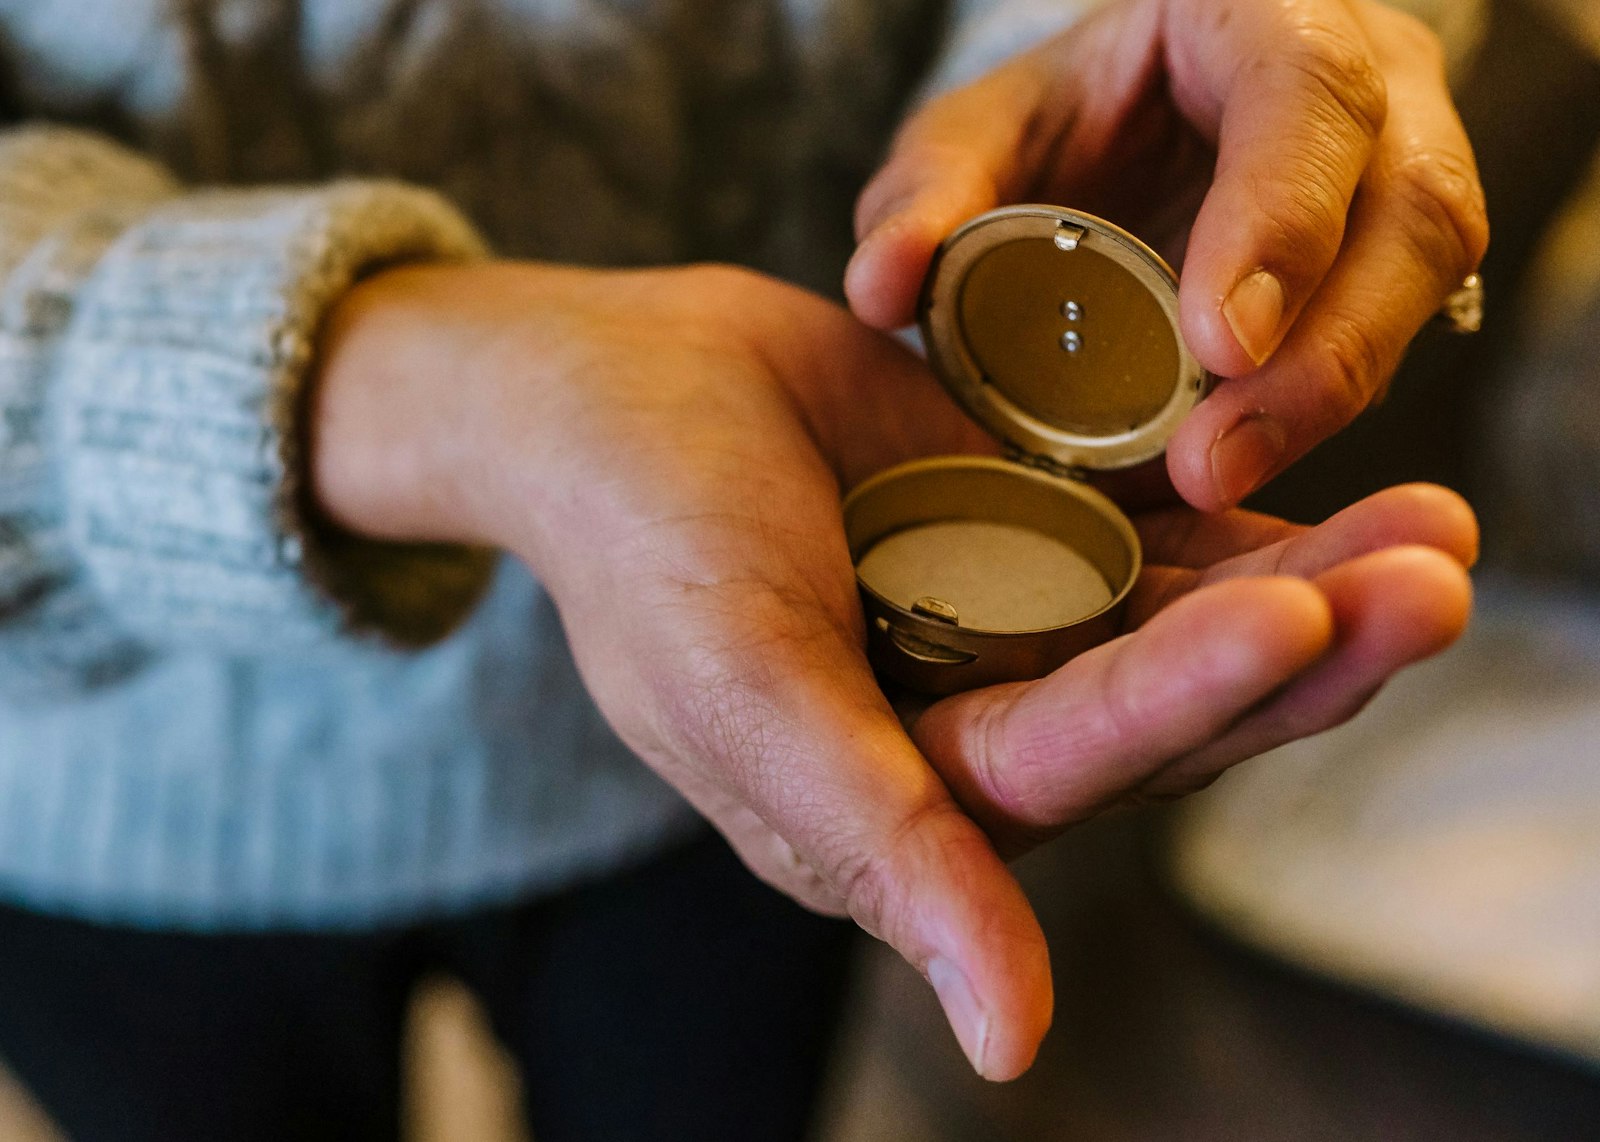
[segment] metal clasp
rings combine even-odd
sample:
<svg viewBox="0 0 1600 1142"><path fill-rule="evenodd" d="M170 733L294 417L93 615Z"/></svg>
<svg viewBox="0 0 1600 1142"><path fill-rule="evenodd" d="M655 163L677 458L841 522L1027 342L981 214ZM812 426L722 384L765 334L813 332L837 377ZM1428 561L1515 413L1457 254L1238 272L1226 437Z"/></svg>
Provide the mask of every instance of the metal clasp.
<svg viewBox="0 0 1600 1142"><path fill-rule="evenodd" d="M1070 252L1077 249L1087 233L1086 228L1062 221L1057 224L1054 234L1054 243L1057 248L1065 252Z"/></svg>

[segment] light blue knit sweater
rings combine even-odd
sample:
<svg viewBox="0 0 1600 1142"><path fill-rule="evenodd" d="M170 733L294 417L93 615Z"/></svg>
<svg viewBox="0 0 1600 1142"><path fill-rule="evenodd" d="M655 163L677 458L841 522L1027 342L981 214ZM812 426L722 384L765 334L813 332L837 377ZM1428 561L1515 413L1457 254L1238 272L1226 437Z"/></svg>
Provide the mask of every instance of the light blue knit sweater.
<svg viewBox="0 0 1600 1142"><path fill-rule="evenodd" d="M478 552L387 546L329 533L300 509L298 405L323 312L362 272L398 261L480 257L482 232L503 253L617 264L729 257L832 290L849 248L848 207L909 95L943 53L943 81L973 70L1066 16L1062 2L975 3L951 52L946 5L924 0L719 0L628 4L589 0L0 0L0 28L15 126L0 134L0 899L92 918L181 928L352 927L411 919L557 888L639 857L693 825L688 809L615 740L584 695L548 599L519 567Z"/></svg>

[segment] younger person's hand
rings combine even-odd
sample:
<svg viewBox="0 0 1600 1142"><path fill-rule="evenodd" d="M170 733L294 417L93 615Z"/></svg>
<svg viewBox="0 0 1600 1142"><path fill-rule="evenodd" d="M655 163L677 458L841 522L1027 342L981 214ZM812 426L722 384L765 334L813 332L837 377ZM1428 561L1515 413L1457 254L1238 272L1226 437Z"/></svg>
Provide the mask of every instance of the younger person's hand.
<svg viewBox="0 0 1600 1142"><path fill-rule="evenodd" d="M1181 317L1186 342L1209 372L1227 379L1187 420L1167 449L1171 482L1188 503L1207 510L1229 507L1351 420L1386 384L1411 338L1483 257L1488 228L1473 154L1450 99L1438 40L1417 21L1373 0L1115 0L1068 31L927 106L905 125L889 160L861 197L856 220L860 245L846 281L854 310L882 330L906 324L938 241L971 216L1007 203L1048 202L1082 208L1123 224L1182 264Z"/></svg>
<svg viewBox="0 0 1600 1142"><path fill-rule="evenodd" d="M974 1067L994 1079L1025 1070L1052 1016L1048 958L1036 919L1001 857L1112 803L1189 788L1247 754L1336 722L1399 667L1450 642L1464 621L1474 525L1461 502L1437 489L1390 492L1309 533L1244 513L1208 520L1166 514L1141 521L1152 562L1130 605L1129 635L1037 683L985 690L938 704L914 727L919 751L882 695L864 657L860 602L842 527L841 488L899 459L991 448L911 352L813 295L748 273L715 267L614 274L506 264L390 270L357 287L333 315L312 410L314 487L326 512L345 526L375 537L493 543L525 560L552 594L591 694L622 738L703 812L759 875L813 908L849 914L930 978Z"/></svg>

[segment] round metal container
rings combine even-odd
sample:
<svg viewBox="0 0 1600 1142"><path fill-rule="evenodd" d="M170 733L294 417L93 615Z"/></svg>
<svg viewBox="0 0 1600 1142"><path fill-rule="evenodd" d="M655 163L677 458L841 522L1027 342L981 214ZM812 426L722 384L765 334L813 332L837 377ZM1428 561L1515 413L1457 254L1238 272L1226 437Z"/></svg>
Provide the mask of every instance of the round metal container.
<svg viewBox="0 0 1600 1142"><path fill-rule="evenodd" d="M934 595L892 599L876 584L860 578L868 626L869 654L876 668L905 685L924 693L944 693L1043 675L1081 651L1109 639L1116 631L1124 600L1141 570L1140 546L1133 526L1109 499L1087 486L997 458L950 456L917 461L888 470L859 486L845 501L846 536L856 563L886 538L923 525L960 520L1011 525L1041 532L1079 553L1106 581L1109 598L1105 604L1069 624L1019 629L988 629L963 622L960 605Z"/></svg>
<svg viewBox="0 0 1600 1142"><path fill-rule="evenodd" d="M1009 459L954 455L919 460L879 473L852 490L844 504L845 525L866 612L870 657L881 674L922 693L941 694L1041 676L1117 633L1124 601L1141 571L1137 532L1114 503L1084 482L1089 471L1127 467L1158 455L1181 420L1203 395L1210 380L1185 347L1178 328L1176 279L1164 262L1138 239L1094 216L1051 206L1021 206L990 212L964 225L943 244L930 269L920 306L920 324L931 367L964 409L1006 446Z"/></svg>

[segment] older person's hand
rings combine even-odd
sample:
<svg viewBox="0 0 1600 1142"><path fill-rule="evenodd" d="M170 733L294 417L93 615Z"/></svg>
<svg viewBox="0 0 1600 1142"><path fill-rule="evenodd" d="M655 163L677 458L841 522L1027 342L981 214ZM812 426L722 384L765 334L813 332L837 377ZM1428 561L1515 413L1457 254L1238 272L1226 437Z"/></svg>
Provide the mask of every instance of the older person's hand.
<svg viewBox="0 0 1600 1142"><path fill-rule="evenodd" d="M1415 20L1371 0L1116 0L1068 31L925 107L906 124L887 163L859 200L859 248L846 280L853 308L869 324L888 330L910 322L918 288L937 243L967 218L998 205L1029 201L1059 203L1100 213L1138 233L1182 263L1181 314L1186 341L1205 367L1226 380L1184 424L1167 450L1171 482L1188 503L1208 511L1230 506L1348 422L1383 388L1413 335L1479 263L1488 239L1474 158L1447 91L1442 54L1434 36Z"/></svg>
<svg viewBox="0 0 1600 1142"><path fill-rule="evenodd" d="M380 537L493 543L523 558L552 593L590 692L622 738L705 814L760 876L814 908L849 914L929 977L976 1069L994 1079L1025 1070L1051 1018L1051 984L1043 935L1002 857L1112 803L1191 788L1242 757L1341 720L1399 667L1448 643L1465 623L1475 532L1470 511L1442 489L1392 490L1309 532L1251 515L1159 514L1142 519L1150 565L1130 602L1129 634L1038 682L976 692L935 705L907 736L866 662L858 591L843 529L840 488L900 459L992 447L911 352L822 299L754 274L714 267L619 274L503 264L388 270L357 287L332 318L312 411L314 487L324 508L346 527Z"/></svg>

